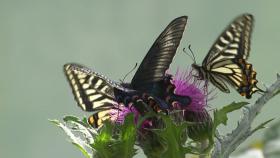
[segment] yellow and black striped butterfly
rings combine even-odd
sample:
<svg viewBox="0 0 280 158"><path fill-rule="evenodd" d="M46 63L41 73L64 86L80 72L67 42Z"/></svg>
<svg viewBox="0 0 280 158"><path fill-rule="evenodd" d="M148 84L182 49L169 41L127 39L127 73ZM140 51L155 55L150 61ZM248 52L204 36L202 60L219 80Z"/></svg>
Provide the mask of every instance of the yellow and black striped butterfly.
<svg viewBox="0 0 280 158"><path fill-rule="evenodd" d="M156 111L162 109L168 109L170 104L174 101L180 101L186 105L190 103L190 98L175 95L173 90L174 90L170 82L170 77L165 74L166 71L171 63L181 39L187 22L187 16L183 16L173 20L158 37L150 49L140 65L130 84L119 84L108 79L104 76L93 71L81 65L72 63L65 64L64 71L72 89L75 99L82 110L94 112L92 116L88 118L89 123L95 127L99 127L105 119L110 118L110 112L113 108L117 108L114 104L120 105L120 103L127 106L130 103L136 104L142 101L152 107ZM135 108L140 112L144 111L141 106Z"/></svg>
<svg viewBox="0 0 280 158"><path fill-rule="evenodd" d="M251 98L252 94L258 91L263 92L261 89L256 86L257 82L256 77L256 73L253 69L251 64L247 62L249 56L250 46L250 41L253 25L254 20L252 15L248 14L244 14L237 17L225 30L218 38L211 48L207 55L204 59L201 66L197 66L195 62L192 66L198 72L199 78L208 80L215 86L223 92L228 93L230 92L228 87L227 87L226 83L235 88L242 96L246 96L247 99Z"/></svg>

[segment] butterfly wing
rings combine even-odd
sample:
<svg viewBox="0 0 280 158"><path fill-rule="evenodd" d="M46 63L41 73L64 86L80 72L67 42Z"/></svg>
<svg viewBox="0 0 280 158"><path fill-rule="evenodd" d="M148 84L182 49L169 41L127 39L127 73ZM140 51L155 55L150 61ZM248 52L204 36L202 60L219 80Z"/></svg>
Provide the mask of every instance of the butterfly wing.
<svg viewBox="0 0 280 158"><path fill-rule="evenodd" d="M64 64L64 71L67 78L72 89L74 95L79 107L80 107L85 111L91 111L95 113L89 118L89 123L96 127L101 125L102 121L109 118L110 109L114 108L114 104L116 103L115 99L114 90L116 88L122 88L122 87L100 74L97 73L81 65L72 63L70 64Z"/></svg>
<svg viewBox="0 0 280 158"><path fill-rule="evenodd" d="M217 62L218 61L236 58L241 59L247 59L249 55L250 47L250 40L253 27L253 24L254 20L252 15L248 14L243 14L235 19L223 32L216 41L211 48L204 60L202 64L202 65L210 67L212 64Z"/></svg>
<svg viewBox="0 0 280 158"><path fill-rule="evenodd" d="M171 63L181 39L187 22L187 18L186 16L182 16L173 20L165 29L159 36L154 43L144 58L133 78L131 84L133 88L133 89L140 90L147 90L147 86L148 88L152 82L153 83L159 81L163 79L166 71L169 67L170 63Z"/></svg>
<svg viewBox="0 0 280 158"><path fill-rule="evenodd" d="M256 72L253 70L252 65L247 62L249 54L250 48L250 39L252 31L253 25L253 16L249 14L243 14L235 19L225 30L219 37L211 48L204 60L202 66L208 76L208 79L218 88L222 91L228 93L229 90L225 83L226 82L235 88L241 95L251 98L251 95L257 91L261 91L256 85L257 82L256 77Z"/></svg>

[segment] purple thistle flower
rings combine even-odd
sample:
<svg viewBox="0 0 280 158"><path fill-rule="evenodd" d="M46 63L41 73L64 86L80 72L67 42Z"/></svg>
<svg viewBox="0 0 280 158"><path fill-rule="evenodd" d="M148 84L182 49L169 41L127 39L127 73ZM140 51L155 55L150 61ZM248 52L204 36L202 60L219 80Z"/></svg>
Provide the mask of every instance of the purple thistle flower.
<svg viewBox="0 0 280 158"><path fill-rule="evenodd" d="M204 88L208 86L207 85L204 80L199 80L194 77L193 78L192 70L180 71L182 70L177 69L177 71L174 77L173 78L172 82L175 86L175 94L183 96L189 96L191 99L191 104L185 107L184 110L199 111L205 110L204 109L207 103L208 95L207 88Z"/></svg>
<svg viewBox="0 0 280 158"><path fill-rule="evenodd" d="M122 104L114 104L115 108L111 110L110 115L110 120L115 123L122 124L124 123L125 118L128 114L133 113L134 115L134 123L137 124L139 119L140 114L133 105L134 104L131 104L127 107ZM141 128L148 128L152 127L152 121L147 119L142 122Z"/></svg>
<svg viewBox="0 0 280 158"><path fill-rule="evenodd" d="M128 107L127 107L122 104L114 104L115 108L111 110L110 114L110 118L112 122L117 122L115 123L123 124L124 121L126 116L131 113L134 113L134 122L137 123L139 115L140 115L139 113L131 103Z"/></svg>
<svg viewBox="0 0 280 158"><path fill-rule="evenodd" d="M175 94L183 96L189 96L191 99L191 104L187 106L183 106L184 108L180 107L180 105L178 105L174 108L178 107L183 110L183 116L182 114L183 120L184 120L195 123L194 125L188 127L187 131L190 138L194 140L198 141L206 139L211 136L212 126L213 123L211 118L206 109L207 103L209 95L207 87L208 87L207 83L203 80L199 80L193 76L192 71L192 69L185 71L180 71L178 68L177 71L174 77L173 78L172 82L175 86Z"/></svg>

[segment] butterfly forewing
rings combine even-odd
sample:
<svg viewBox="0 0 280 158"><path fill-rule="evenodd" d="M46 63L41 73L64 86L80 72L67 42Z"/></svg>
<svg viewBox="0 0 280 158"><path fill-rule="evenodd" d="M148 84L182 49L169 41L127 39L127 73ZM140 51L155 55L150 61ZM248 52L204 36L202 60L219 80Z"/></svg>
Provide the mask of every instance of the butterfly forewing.
<svg viewBox="0 0 280 158"><path fill-rule="evenodd" d="M186 16L182 16L173 20L159 36L154 43L143 60L131 82L133 88L137 90L147 90L147 86L151 83L163 80L166 71L169 67L170 63L171 63L181 39L187 22L187 18Z"/></svg>
<svg viewBox="0 0 280 158"><path fill-rule="evenodd" d="M219 37L213 45L207 55L203 62L203 66L204 66L208 69L209 69L213 68L209 66L214 66L218 63L225 60L237 58L246 59L248 58L250 49L250 40L251 34L253 27L253 16L249 14L245 14L236 18L225 30Z"/></svg>
<svg viewBox="0 0 280 158"><path fill-rule="evenodd" d="M64 70L68 80L71 87L76 100L78 104L83 110L88 111L97 111L101 109L111 108L112 104L115 103L114 98L115 100L114 93L114 89L117 85L103 76L83 66L76 64L67 64L64 66Z"/></svg>

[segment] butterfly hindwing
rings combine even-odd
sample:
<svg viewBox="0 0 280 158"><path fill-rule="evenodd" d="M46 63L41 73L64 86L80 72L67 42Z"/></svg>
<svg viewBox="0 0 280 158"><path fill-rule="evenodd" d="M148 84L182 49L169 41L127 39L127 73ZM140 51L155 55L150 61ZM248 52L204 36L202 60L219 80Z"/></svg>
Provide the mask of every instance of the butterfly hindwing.
<svg viewBox="0 0 280 158"><path fill-rule="evenodd" d="M187 18L186 16L182 16L173 20L158 37L146 55L139 67L133 78L131 83L133 88L137 90L147 90L147 86L149 86L149 84L163 80L166 71L169 67L170 63L171 63L181 39L187 22Z"/></svg>
<svg viewBox="0 0 280 158"><path fill-rule="evenodd" d="M98 112L93 113L88 119L88 123L94 127L95 128L101 127L103 125L103 121L104 121L110 118L112 116L110 115L111 109L105 109L103 110L102 110Z"/></svg>
<svg viewBox="0 0 280 158"><path fill-rule="evenodd" d="M102 121L109 118L109 113L112 108L114 108L113 104L115 103L114 88L119 86L105 77L85 67L78 64L71 64L73 63L64 65L64 71L68 80L76 100L79 106L85 111L91 111L95 113L89 118L89 123L96 127L100 126Z"/></svg>

